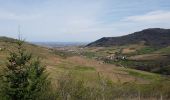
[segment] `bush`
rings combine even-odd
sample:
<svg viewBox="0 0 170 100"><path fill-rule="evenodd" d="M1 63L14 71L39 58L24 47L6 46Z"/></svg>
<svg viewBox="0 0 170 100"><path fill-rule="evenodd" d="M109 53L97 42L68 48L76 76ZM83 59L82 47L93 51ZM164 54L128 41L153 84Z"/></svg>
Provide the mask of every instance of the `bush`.
<svg viewBox="0 0 170 100"><path fill-rule="evenodd" d="M130 82L123 83L119 82L115 83L110 80L105 78L99 74L98 76L98 80L94 86L94 84L88 85L82 80L77 80L70 72L69 74L63 75L58 79L58 87L56 91L57 91L57 100L105 100L124 99L148 99L152 98L157 99L163 98L166 99L170 98L170 94L169 96L170 90L170 86L169 88L170 81L169 81L166 79L155 82L148 84L144 84L128 83ZM164 81L164 83L163 83L160 81Z"/></svg>
<svg viewBox="0 0 170 100"><path fill-rule="evenodd" d="M72 77L71 74L67 74L69 75L62 75L58 80L58 86L57 91L58 99L61 100L87 100L86 97L86 90L87 90L84 85L84 81L80 80L77 80Z"/></svg>

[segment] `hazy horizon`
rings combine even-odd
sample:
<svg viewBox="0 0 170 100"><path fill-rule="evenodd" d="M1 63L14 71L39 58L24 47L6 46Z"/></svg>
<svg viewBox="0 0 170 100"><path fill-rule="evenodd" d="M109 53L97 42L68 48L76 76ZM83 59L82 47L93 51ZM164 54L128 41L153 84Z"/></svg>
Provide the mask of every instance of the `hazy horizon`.
<svg viewBox="0 0 170 100"><path fill-rule="evenodd" d="M23 37L26 41L35 42L91 42L103 37L120 36L125 35L148 28L170 28L170 1L160 0L142 0L140 1L134 0L78 0L0 0L0 36L6 36L14 38L18 38L18 28L20 25L20 31Z"/></svg>

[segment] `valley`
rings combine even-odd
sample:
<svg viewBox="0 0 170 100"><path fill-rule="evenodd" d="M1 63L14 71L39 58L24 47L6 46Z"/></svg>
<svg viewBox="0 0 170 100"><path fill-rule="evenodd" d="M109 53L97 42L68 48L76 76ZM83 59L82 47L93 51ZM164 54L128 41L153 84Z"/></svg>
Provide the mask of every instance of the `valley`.
<svg viewBox="0 0 170 100"><path fill-rule="evenodd" d="M170 47L168 46L158 47L146 45L142 43L132 44L117 46L118 45L103 47L105 46L100 46L77 45L61 46L49 45L51 46L45 45L36 45L31 43L25 42L24 47L28 52L31 52L33 57L40 57L41 61L46 67L46 69L49 74L49 78L52 83L52 87L55 89L59 89L55 87L60 87L60 82L76 82L83 81L84 86L90 89L94 88L94 91L88 89L91 93L95 93L97 99L101 97L96 93L105 93L103 98L110 100L109 98L125 99L127 97L130 99L135 99L140 98L144 100L148 99L149 100L151 99L162 98L162 94L164 98L169 98L170 82L169 78L170 72ZM0 69L2 70L6 63L10 51L15 51L16 49L15 39L5 37L1 37L0 44L0 56L1 60L0 62L1 66ZM113 93L113 91L117 91L117 94L108 96L108 95ZM91 100L95 97L92 95ZM80 90L77 88L73 86L74 88ZM66 86L70 84L65 84ZM153 89L157 89L156 91Z"/></svg>

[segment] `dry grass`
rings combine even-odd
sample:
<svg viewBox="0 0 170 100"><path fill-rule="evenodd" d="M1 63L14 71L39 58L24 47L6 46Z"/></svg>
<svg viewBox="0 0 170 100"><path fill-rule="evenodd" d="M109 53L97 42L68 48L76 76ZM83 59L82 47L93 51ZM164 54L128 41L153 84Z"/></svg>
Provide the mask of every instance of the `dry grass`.
<svg viewBox="0 0 170 100"><path fill-rule="evenodd" d="M123 49L122 53L125 54L132 53L136 51L135 49L130 48L127 48Z"/></svg>
<svg viewBox="0 0 170 100"><path fill-rule="evenodd" d="M100 62L102 61L97 61L93 59L85 58L87 57L78 56L66 57L68 58L64 59L61 57L57 56L52 53L50 49L42 47L31 45L25 45L25 46L28 51L33 53L33 56L39 56L44 59L42 61L46 66L47 64L47 72L49 73L49 77L52 81L54 88L56 88L57 81L60 76L64 74L62 73L67 73L71 72L75 79L84 80L86 85L91 86L96 86L96 85L98 81L98 74L99 74L108 79L111 80L116 83L126 84L127 83L147 84L149 83L159 75L157 75L147 72L130 69L125 68L123 67L119 67L115 65L111 64L107 64ZM5 51L0 51L0 55L1 63L2 61L5 62L5 60L8 55L9 54ZM157 57L157 55L148 55L150 56L146 55L147 56L142 56L141 58L145 57L145 59L147 58ZM103 49L103 48L96 49L94 48L90 50L99 51ZM9 44L6 44L10 47L11 51L14 47ZM108 51L110 50L114 51L116 49L112 48L111 49L107 49ZM132 100L131 98L127 98L127 99ZM139 56L138 60L140 58ZM121 100L121 98L118 99ZM148 99L151 100L151 99L152 98Z"/></svg>
<svg viewBox="0 0 170 100"><path fill-rule="evenodd" d="M80 57L76 56L74 57L67 58L67 61L75 64L88 66L93 67L95 68L97 73L99 73L115 82L123 82L121 83L127 82L131 82L142 83L140 84L144 83L148 83L150 81L146 80L145 80L139 77L134 77L136 76L129 75L129 73L125 71L127 69L123 67L118 67L114 65L110 64L106 64L102 63L99 61L94 60Z"/></svg>
<svg viewBox="0 0 170 100"><path fill-rule="evenodd" d="M146 83L150 82L148 81L136 76L130 75L129 74L126 70L126 68L120 67L115 66L117 65L109 64L105 64L100 61L96 61L96 60L83 57L79 56L67 57L69 58L64 59L60 57L55 55L47 48L42 47L38 46L30 45L26 44L25 46L28 51L33 53L33 56L39 56L44 59L42 61L46 66L47 64L47 70L50 74L50 78L54 81L55 84L55 81L59 75L64 72L65 73L70 72L68 71L73 71L73 72L78 78L82 78L85 80L95 80L95 77L96 79L98 73L102 74L103 76L108 78L115 82L123 82L121 83L127 82ZM90 69L89 71L77 70L79 67L75 70L75 66L83 66L83 68L87 67L88 68L93 68L96 70L91 71ZM0 55L1 60L5 62L5 60L8 54L4 51L2 51L1 50ZM13 47L16 45L6 44L11 50L15 48ZM94 49L96 48L91 48L91 50L97 51L102 49L104 48L100 48ZM110 48L111 50L113 49L114 51L114 48ZM3 44L4 46L4 43Z"/></svg>

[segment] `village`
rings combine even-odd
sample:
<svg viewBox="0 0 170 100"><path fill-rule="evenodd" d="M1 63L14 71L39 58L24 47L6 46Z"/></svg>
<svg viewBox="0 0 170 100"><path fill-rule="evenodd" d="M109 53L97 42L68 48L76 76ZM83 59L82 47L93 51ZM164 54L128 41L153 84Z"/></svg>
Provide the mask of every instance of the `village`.
<svg viewBox="0 0 170 100"><path fill-rule="evenodd" d="M65 57L68 56L76 56L76 55L88 58L98 60L96 61L101 61L103 63L117 62L120 61L127 60L127 56L122 53L123 49L120 49L114 52L110 53L111 52L105 52L107 53L103 55L98 51L94 51L94 49L90 50L88 49L90 48L83 47L56 47L58 48L53 48L53 52L54 51L60 52L60 55L64 55Z"/></svg>

